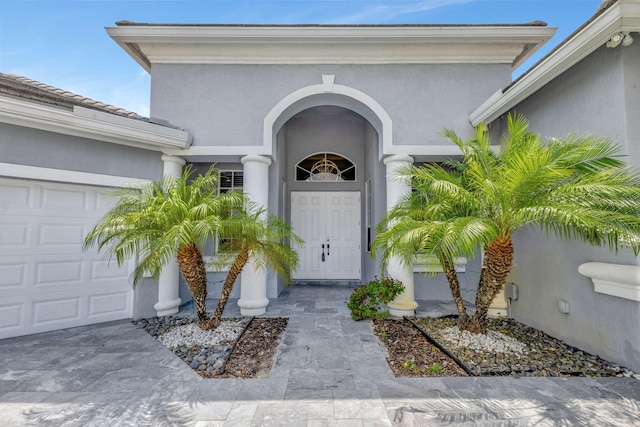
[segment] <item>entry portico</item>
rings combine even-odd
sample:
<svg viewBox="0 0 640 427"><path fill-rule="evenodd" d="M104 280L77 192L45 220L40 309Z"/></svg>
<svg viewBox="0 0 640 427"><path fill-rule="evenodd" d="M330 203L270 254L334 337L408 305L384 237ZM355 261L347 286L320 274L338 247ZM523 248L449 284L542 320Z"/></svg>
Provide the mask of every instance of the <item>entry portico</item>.
<svg viewBox="0 0 640 427"><path fill-rule="evenodd" d="M157 25L122 22L106 31L152 76L151 121L187 130L194 138L189 149L167 149L164 154L204 168L215 162L220 169L242 177L242 190L271 213L286 219L307 242L303 252L326 270L330 264L333 274L309 273L299 279L365 281L383 273L368 252L377 224L387 210L412 189L409 184L397 178L397 169L416 163L439 161L459 154L456 147L438 135L443 125L465 133L470 111L511 80L511 72L555 33L540 22L520 25L436 26L425 25L369 26L316 25L308 26ZM249 264L241 276L239 305L243 314L261 314L284 287L278 278ZM404 283L407 291L389 306L394 315L412 314L416 307L413 268L392 260L386 272ZM163 275L157 308L164 315L178 310L178 275L171 274L171 281ZM324 158L320 175L296 175L297 166L316 155ZM349 180L327 170L335 159L346 159L354 165ZM354 260L339 268L333 262L335 256ZM305 211L301 204L318 200L318 209ZM416 276L422 289L428 287L428 279ZM334 198L340 202L332 208L327 207Z"/></svg>

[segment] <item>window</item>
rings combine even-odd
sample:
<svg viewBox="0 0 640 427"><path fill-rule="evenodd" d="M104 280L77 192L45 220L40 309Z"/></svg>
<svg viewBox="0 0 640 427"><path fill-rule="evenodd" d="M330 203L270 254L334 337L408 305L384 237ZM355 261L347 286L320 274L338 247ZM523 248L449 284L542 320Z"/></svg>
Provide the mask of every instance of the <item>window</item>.
<svg viewBox="0 0 640 427"><path fill-rule="evenodd" d="M227 193L231 191L243 192L243 171L231 170L219 170L219 188L218 193L220 194ZM215 245L216 253L224 243L230 243L230 239L216 239L217 241Z"/></svg>
<svg viewBox="0 0 640 427"><path fill-rule="evenodd" d="M219 193L226 193L233 190L240 192L242 192L243 186L243 171L231 171L221 170L219 173L220 182L219 189Z"/></svg>
<svg viewBox="0 0 640 427"><path fill-rule="evenodd" d="M338 154L332 153L319 153L310 156L300 161L296 166L296 181L319 182L331 182L356 181L356 171L355 164L348 159Z"/></svg>

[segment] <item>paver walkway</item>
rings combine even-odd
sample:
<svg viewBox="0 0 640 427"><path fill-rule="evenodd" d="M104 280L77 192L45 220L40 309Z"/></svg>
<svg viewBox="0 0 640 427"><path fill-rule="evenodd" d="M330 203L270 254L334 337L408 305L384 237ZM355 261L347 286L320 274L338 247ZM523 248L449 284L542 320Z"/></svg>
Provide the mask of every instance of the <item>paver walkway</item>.
<svg viewBox="0 0 640 427"><path fill-rule="evenodd" d="M640 425L640 380L621 378L596 379L590 378L551 379L547 378L445 378L423 379L394 378L368 322L352 322L344 303L351 290L343 288L300 286L287 289L279 299L271 301L267 316L289 316L289 323L274 367L269 378L250 380L223 379L219 380L202 379L164 347L128 322L116 322L0 341L0 426L146 426L390 426L484 425L525 426L567 425L622 426ZM452 313L452 304L421 302L422 314ZM230 317L240 314L233 300L224 315Z"/></svg>

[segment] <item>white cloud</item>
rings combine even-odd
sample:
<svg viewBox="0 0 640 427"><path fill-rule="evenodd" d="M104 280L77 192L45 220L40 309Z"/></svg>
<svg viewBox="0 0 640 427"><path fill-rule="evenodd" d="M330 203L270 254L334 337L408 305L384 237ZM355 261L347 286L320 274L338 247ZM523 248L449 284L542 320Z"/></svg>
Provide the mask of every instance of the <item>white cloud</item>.
<svg viewBox="0 0 640 427"><path fill-rule="evenodd" d="M399 16L413 14L423 12L453 5L469 3L476 0L424 0L408 4L394 5L391 2L375 4L355 13L333 19L333 23L340 24L350 24L380 22L387 22Z"/></svg>

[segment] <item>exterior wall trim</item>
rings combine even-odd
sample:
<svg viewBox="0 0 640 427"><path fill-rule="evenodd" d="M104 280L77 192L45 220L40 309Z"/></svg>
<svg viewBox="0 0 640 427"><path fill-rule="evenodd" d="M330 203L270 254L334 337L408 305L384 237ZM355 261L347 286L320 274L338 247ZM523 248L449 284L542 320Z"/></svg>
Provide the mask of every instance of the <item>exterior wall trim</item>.
<svg viewBox="0 0 640 427"><path fill-rule="evenodd" d="M0 163L0 176L11 178L16 178L56 182L108 187L121 187L150 182L150 180L128 177L107 175L65 170L16 164L4 163Z"/></svg>
<svg viewBox="0 0 640 427"><path fill-rule="evenodd" d="M633 265L622 265L599 262L589 262L580 265L578 271L584 276L588 277L592 280L595 292L609 295L633 301L640 302L640 267Z"/></svg>
<svg viewBox="0 0 640 427"><path fill-rule="evenodd" d="M108 34L135 60L150 73L152 63L193 64L359 64L422 63L509 63L515 69L553 36L555 30L538 23L519 25L343 25L170 25L128 23L106 28Z"/></svg>
<svg viewBox="0 0 640 427"><path fill-rule="evenodd" d="M0 96L0 122L68 135L75 136L155 151L161 151L172 148L184 149L191 144L192 138L187 132L137 120L76 106L73 112L53 107L4 96Z"/></svg>
<svg viewBox="0 0 640 427"><path fill-rule="evenodd" d="M386 154L393 154L392 134L392 121L390 116L378 102L363 92L348 86L334 84L335 75L322 75L322 84L312 85L296 90L279 101L266 116L263 122L263 149L272 154L275 137L278 130L275 125L279 120L285 122L299 111L290 108L300 101L313 97L314 95L329 94L341 95L353 100L363 108L355 109L353 105L349 106L337 103L336 105L350 109L360 114L372 124L378 133L381 148L380 157ZM305 109L312 106L305 106Z"/></svg>

